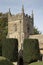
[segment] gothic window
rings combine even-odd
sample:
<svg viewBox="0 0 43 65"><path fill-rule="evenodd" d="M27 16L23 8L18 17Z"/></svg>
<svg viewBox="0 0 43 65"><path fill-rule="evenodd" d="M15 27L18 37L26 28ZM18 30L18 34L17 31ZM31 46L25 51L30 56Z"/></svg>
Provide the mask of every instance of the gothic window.
<svg viewBox="0 0 43 65"><path fill-rule="evenodd" d="M14 24L14 31L17 31L17 26L18 25Z"/></svg>
<svg viewBox="0 0 43 65"><path fill-rule="evenodd" d="M27 31L29 34L29 25L27 23Z"/></svg>

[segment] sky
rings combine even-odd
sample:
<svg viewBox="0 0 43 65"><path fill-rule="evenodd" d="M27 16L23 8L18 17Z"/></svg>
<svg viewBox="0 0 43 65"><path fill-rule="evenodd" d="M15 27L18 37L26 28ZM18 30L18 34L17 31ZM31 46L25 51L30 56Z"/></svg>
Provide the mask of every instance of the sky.
<svg viewBox="0 0 43 65"><path fill-rule="evenodd" d="M10 9L12 14L16 14L21 12L22 4L24 4L24 9L26 14L31 15L32 14L32 10L33 10L34 16L34 26L38 28L38 29L43 35L43 0L0 0L0 12L1 12L5 13L9 11L9 7Z"/></svg>

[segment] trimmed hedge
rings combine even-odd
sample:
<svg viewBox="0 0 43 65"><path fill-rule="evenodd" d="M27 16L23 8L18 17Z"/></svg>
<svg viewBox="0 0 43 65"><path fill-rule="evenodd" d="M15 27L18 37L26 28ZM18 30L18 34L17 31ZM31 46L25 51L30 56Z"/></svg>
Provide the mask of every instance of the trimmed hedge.
<svg viewBox="0 0 43 65"><path fill-rule="evenodd" d="M0 39L0 56L2 56L2 41Z"/></svg>
<svg viewBox="0 0 43 65"><path fill-rule="evenodd" d="M40 56L39 45L39 43L37 39L25 39L23 45L23 57L24 61L29 63L39 60Z"/></svg>
<svg viewBox="0 0 43 65"><path fill-rule="evenodd" d="M2 51L2 56L6 57L7 58L11 61L17 61L18 59L18 40L17 39L13 39L9 38L11 39L5 39L3 40Z"/></svg>
<svg viewBox="0 0 43 65"><path fill-rule="evenodd" d="M2 46L0 46L0 56L2 56Z"/></svg>
<svg viewBox="0 0 43 65"><path fill-rule="evenodd" d="M9 61L9 60L4 57L1 57L0 55L0 65L13 65L13 63Z"/></svg>

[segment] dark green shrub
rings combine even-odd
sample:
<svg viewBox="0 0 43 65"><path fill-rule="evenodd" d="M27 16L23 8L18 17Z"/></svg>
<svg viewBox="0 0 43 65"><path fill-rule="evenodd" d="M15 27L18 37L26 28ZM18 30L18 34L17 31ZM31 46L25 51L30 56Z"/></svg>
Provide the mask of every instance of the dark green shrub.
<svg viewBox="0 0 43 65"><path fill-rule="evenodd" d="M0 39L0 56L2 56L2 41Z"/></svg>
<svg viewBox="0 0 43 65"><path fill-rule="evenodd" d="M17 39L5 39L3 40L2 51L2 56L6 57L7 58L11 60L9 61L17 61L18 59L18 43Z"/></svg>
<svg viewBox="0 0 43 65"><path fill-rule="evenodd" d="M40 54L39 48L39 44L37 39L25 39L23 45L23 57L24 61L29 63L39 60Z"/></svg>
<svg viewBox="0 0 43 65"><path fill-rule="evenodd" d="M0 56L2 56L2 46L0 46Z"/></svg>
<svg viewBox="0 0 43 65"><path fill-rule="evenodd" d="M9 60L4 57L0 57L0 65L13 65L13 63L9 61Z"/></svg>

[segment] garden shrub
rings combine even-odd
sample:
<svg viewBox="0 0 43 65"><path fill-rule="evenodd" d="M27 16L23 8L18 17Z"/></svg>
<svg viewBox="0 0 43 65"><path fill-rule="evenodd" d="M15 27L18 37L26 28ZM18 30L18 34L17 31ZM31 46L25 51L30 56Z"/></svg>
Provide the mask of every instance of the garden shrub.
<svg viewBox="0 0 43 65"><path fill-rule="evenodd" d="M18 40L17 39L13 39L9 38L11 39L5 39L3 40L2 51L2 56L6 57L7 58L11 61L17 61L18 59Z"/></svg>
<svg viewBox="0 0 43 65"><path fill-rule="evenodd" d="M2 56L2 41L0 39L0 56Z"/></svg>
<svg viewBox="0 0 43 65"><path fill-rule="evenodd" d="M39 43L37 39L25 39L23 45L23 57L24 61L29 63L34 62L38 60L39 60L40 56L39 45Z"/></svg>
<svg viewBox="0 0 43 65"><path fill-rule="evenodd" d="M0 46L0 56L2 56L2 46Z"/></svg>
<svg viewBox="0 0 43 65"><path fill-rule="evenodd" d="M10 60L4 57L1 57L0 55L0 65L13 65L13 63L9 61Z"/></svg>
<svg viewBox="0 0 43 65"><path fill-rule="evenodd" d="M27 65L43 65L43 60L42 62L40 61L41 62L35 62Z"/></svg>

